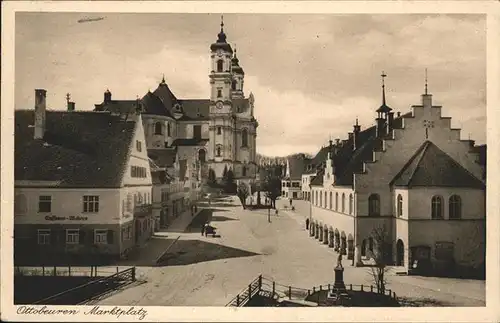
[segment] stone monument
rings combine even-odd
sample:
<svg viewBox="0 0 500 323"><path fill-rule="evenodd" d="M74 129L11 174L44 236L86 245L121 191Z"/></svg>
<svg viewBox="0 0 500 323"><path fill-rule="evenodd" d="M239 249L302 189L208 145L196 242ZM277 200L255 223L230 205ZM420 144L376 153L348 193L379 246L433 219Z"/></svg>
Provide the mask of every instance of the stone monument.
<svg viewBox="0 0 500 323"><path fill-rule="evenodd" d="M334 269L335 275L335 279L333 287L329 292L327 296L327 303L331 306L339 306L347 304L345 301L349 299L349 295L347 293L344 281L343 276L344 269L342 265L342 254L339 254L336 267Z"/></svg>

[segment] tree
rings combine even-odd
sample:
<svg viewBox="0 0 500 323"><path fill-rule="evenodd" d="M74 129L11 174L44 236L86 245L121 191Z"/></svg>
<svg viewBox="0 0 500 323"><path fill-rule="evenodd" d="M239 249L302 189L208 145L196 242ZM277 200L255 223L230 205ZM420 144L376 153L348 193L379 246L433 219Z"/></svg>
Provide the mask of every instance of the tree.
<svg viewBox="0 0 500 323"><path fill-rule="evenodd" d="M247 185L243 184L245 183L240 183L238 186L237 191L237 195L240 200L242 204L243 209L246 209L246 200L249 195L249 191Z"/></svg>
<svg viewBox="0 0 500 323"><path fill-rule="evenodd" d="M211 167L208 172L208 183L213 184L216 182L216 176L215 172Z"/></svg>
<svg viewBox="0 0 500 323"><path fill-rule="evenodd" d="M228 193L235 193L236 191L236 189L234 181L234 174L232 170L230 168L226 173L226 174L223 185L224 185L225 191Z"/></svg>
<svg viewBox="0 0 500 323"><path fill-rule="evenodd" d="M389 271L388 265L390 265L393 259L388 259L390 254L390 250L392 249L392 245L390 237L390 233L387 229L385 225L377 227L372 230L373 248L372 256L375 262L374 266L370 267L370 271L371 275L379 293L385 293L385 288L387 284L386 277L385 273Z"/></svg>
<svg viewBox="0 0 500 323"><path fill-rule="evenodd" d="M227 177L227 171L228 173L227 164L224 168L222 176L222 180L225 181L226 181Z"/></svg>
<svg viewBox="0 0 500 323"><path fill-rule="evenodd" d="M275 205L276 200L281 194L281 178L277 176L271 171L267 175L265 179L263 187L265 192L266 197L271 201L271 206L272 208L276 208L276 203Z"/></svg>

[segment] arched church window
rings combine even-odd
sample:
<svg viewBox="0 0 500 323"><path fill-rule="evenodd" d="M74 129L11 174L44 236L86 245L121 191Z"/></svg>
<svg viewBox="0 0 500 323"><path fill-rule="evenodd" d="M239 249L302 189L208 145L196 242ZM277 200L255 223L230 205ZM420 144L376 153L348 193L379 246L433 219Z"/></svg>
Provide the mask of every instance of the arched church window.
<svg viewBox="0 0 500 323"><path fill-rule="evenodd" d="M171 134L171 124L169 123L167 123L167 134L170 138Z"/></svg>
<svg viewBox="0 0 500 323"><path fill-rule="evenodd" d="M353 196L351 193L349 196L349 214L352 214L353 212Z"/></svg>
<svg viewBox="0 0 500 323"><path fill-rule="evenodd" d="M217 157L221 157L222 152L222 148L220 145L216 147L216 155Z"/></svg>
<svg viewBox="0 0 500 323"><path fill-rule="evenodd" d="M155 125L155 135L160 135L164 134L162 132L162 123L160 122L156 122Z"/></svg>
<svg viewBox="0 0 500 323"><path fill-rule="evenodd" d="M223 60L218 60L217 63L217 72L222 72L223 70Z"/></svg>
<svg viewBox="0 0 500 323"><path fill-rule="evenodd" d="M236 90L237 82L238 81L234 80L232 82L232 90Z"/></svg>
<svg viewBox="0 0 500 323"><path fill-rule="evenodd" d="M243 129L242 132L242 147L247 147L248 145L248 131L245 129Z"/></svg>
<svg viewBox="0 0 500 323"><path fill-rule="evenodd" d="M243 166L242 171L242 176L245 177L247 176L247 170L246 166Z"/></svg>

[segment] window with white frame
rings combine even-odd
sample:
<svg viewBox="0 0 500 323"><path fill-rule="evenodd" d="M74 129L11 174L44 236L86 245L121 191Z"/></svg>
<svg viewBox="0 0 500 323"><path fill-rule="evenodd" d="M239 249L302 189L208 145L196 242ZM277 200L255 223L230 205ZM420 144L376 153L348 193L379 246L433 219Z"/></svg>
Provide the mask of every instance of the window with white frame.
<svg viewBox="0 0 500 323"><path fill-rule="evenodd" d="M335 211L338 211L338 193L335 193Z"/></svg>
<svg viewBox="0 0 500 323"><path fill-rule="evenodd" d="M98 213L99 211L99 196L84 196L83 199L83 212L86 213Z"/></svg>
<svg viewBox="0 0 500 323"><path fill-rule="evenodd" d="M461 217L461 200L460 196L456 195L452 195L449 199L449 219L460 219Z"/></svg>
<svg viewBox="0 0 500 323"><path fill-rule="evenodd" d="M108 230L102 229L96 229L94 233L94 243L97 244L107 244L107 238Z"/></svg>
<svg viewBox="0 0 500 323"><path fill-rule="evenodd" d="M67 229L66 232L66 244L79 244L79 237L80 233L79 229Z"/></svg>
<svg viewBox="0 0 500 323"><path fill-rule="evenodd" d="M398 194L397 199L397 215L398 217L402 217L403 213L403 199L402 195Z"/></svg>
<svg viewBox="0 0 500 323"><path fill-rule="evenodd" d="M132 193L129 193L127 196L127 211L130 212L132 211L133 207L133 197Z"/></svg>
<svg viewBox="0 0 500 323"><path fill-rule="evenodd" d="M349 214L353 214L354 205L353 201L354 203L353 198L353 194L349 194Z"/></svg>
<svg viewBox="0 0 500 323"><path fill-rule="evenodd" d="M433 196L431 202L431 218L434 219L443 219L443 206L442 197L438 196Z"/></svg>
<svg viewBox="0 0 500 323"><path fill-rule="evenodd" d="M345 213L345 193L342 193L342 202L341 200L342 213Z"/></svg>
<svg viewBox="0 0 500 323"><path fill-rule="evenodd" d="M368 199L368 215L371 216L379 216L380 214L380 196L377 194L371 194Z"/></svg>
<svg viewBox="0 0 500 323"><path fill-rule="evenodd" d="M51 205L52 199L50 195L41 195L40 197L39 195L38 212L41 213L50 213L51 211Z"/></svg>
<svg viewBox="0 0 500 323"><path fill-rule="evenodd" d="M51 229L40 229L38 230L37 231L37 241L39 245L46 245L50 244Z"/></svg>

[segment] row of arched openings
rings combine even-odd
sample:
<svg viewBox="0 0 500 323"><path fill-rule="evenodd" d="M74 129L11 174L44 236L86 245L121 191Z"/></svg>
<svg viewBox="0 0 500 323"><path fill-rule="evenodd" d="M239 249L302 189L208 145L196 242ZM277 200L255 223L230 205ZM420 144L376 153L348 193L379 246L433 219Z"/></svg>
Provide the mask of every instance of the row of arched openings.
<svg viewBox="0 0 500 323"><path fill-rule="evenodd" d="M344 213L353 214L354 208L354 200L353 193L349 194L348 201L348 209L346 213L346 194L343 192L340 201L340 207L339 204L339 192L335 193L335 204L333 204L333 192L329 192L329 201L328 198L328 193L326 192L323 193L319 191L312 191L313 198L315 205L326 208L333 209L333 208L337 211Z"/></svg>

